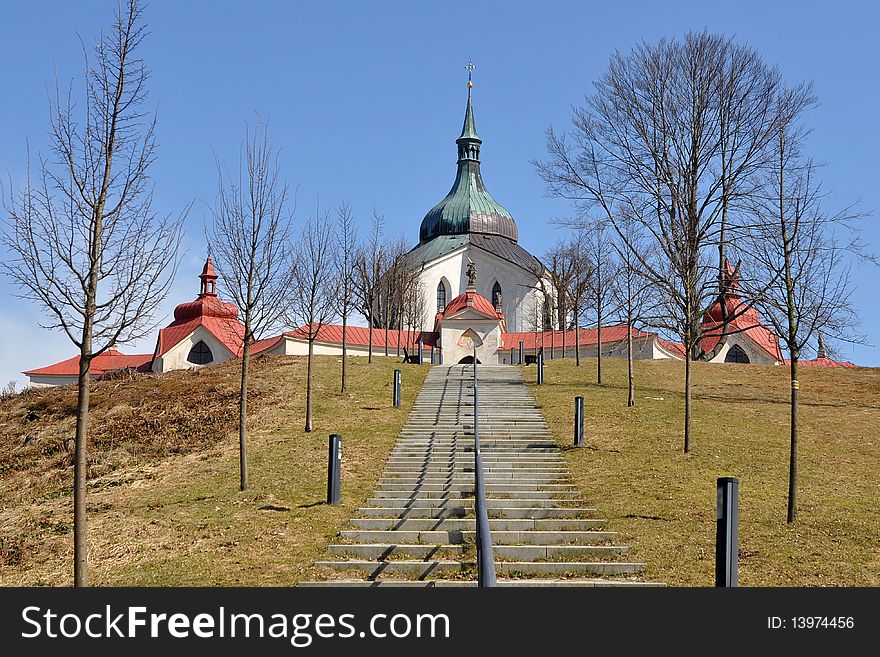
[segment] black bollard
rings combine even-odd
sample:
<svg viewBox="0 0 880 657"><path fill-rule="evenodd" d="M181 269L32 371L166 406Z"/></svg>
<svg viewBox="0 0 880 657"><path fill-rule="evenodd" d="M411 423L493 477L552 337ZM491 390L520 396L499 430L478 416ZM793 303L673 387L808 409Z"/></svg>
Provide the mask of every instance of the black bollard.
<svg viewBox="0 0 880 657"><path fill-rule="evenodd" d="M441 365L443 364L443 352L442 348L438 348L437 353L437 363Z"/></svg>
<svg viewBox="0 0 880 657"><path fill-rule="evenodd" d="M544 367L543 358L543 351L539 351L537 358L537 384L539 385L543 384L544 378L544 374L543 365Z"/></svg>
<svg viewBox="0 0 880 657"><path fill-rule="evenodd" d="M521 365L524 363L524 345L523 341L519 341L519 347L518 364Z"/></svg>
<svg viewBox="0 0 880 657"><path fill-rule="evenodd" d="M337 504L340 500L340 494L341 462L342 456L341 447L342 437L337 434L331 434L329 438L328 472L327 491L327 504Z"/></svg>
<svg viewBox="0 0 880 657"><path fill-rule="evenodd" d="M582 446L584 439L584 398L580 396L575 397L574 414L574 446Z"/></svg>
<svg viewBox="0 0 880 657"><path fill-rule="evenodd" d="M738 520L739 516L738 505L738 479L733 477L722 477L717 480L717 521L716 544L716 587L738 587Z"/></svg>
<svg viewBox="0 0 880 657"><path fill-rule="evenodd" d="M418 363L420 366L423 362L423 342L421 338L418 341L417 349L417 353Z"/></svg>
<svg viewBox="0 0 880 657"><path fill-rule="evenodd" d="M394 369L393 390L393 407L400 407L401 403L401 374L400 370Z"/></svg>
<svg viewBox="0 0 880 657"><path fill-rule="evenodd" d="M516 364L515 357L515 350L512 346L510 349L510 364L512 365Z"/></svg>
<svg viewBox="0 0 880 657"><path fill-rule="evenodd" d="M431 349L431 364L434 365L436 364L436 348L432 344Z"/></svg>

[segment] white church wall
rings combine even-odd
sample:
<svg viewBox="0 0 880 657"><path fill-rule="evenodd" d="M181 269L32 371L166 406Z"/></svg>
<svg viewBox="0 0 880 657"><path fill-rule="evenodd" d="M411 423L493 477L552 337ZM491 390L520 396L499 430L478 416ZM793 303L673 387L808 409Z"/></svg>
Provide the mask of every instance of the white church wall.
<svg viewBox="0 0 880 657"><path fill-rule="evenodd" d="M633 360L648 360L658 358L668 358L665 354L658 355L655 349L656 337L633 338ZM620 358L626 358L627 342L623 340L618 342L603 344L602 353L603 357ZM518 345L506 345L499 354L499 364L510 364L510 346L514 347L514 359L518 358ZM581 345L579 352L581 358L595 358L598 354L597 345ZM564 358L576 358L576 351L574 345L566 345ZM561 345L553 350L552 355L554 359L563 359L563 350ZM551 359L551 352L549 345L544 347L544 352L547 359ZM527 349L524 355L531 356L535 354L535 349Z"/></svg>
<svg viewBox="0 0 880 657"><path fill-rule="evenodd" d="M187 357L192 347L201 340L210 348L213 358L211 364L221 363L235 357L222 343L203 327L199 326L188 336L172 348L162 356L155 359L153 363L153 371L158 373L182 369L192 369L203 366L188 362Z"/></svg>
<svg viewBox="0 0 880 657"><path fill-rule="evenodd" d="M445 319L441 327L441 346L443 350L443 362L447 365L457 364L462 359L473 355L472 348L457 344L465 330L472 329L478 336L483 343L477 348L477 357L480 362L486 364L499 364L499 348L501 341L501 331L498 321L479 317L468 317L465 313L461 318Z"/></svg>
<svg viewBox="0 0 880 657"><path fill-rule="evenodd" d="M420 278L424 292L426 313L423 326L427 330L433 329L437 308L437 288L441 281L448 282L446 304L464 292L467 286L466 268L469 256L477 266L477 292L491 301L494 283L498 281L502 290L502 309L508 331L524 331L534 328L534 304L536 299L541 303L541 293L535 290L537 279L534 275L500 258L474 246L465 246L429 263L423 268ZM549 287L549 280L545 284Z"/></svg>
<svg viewBox="0 0 880 657"><path fill-rule="evenodd" d="M41 388L74 384L78 382L78 375L28 375L29 379L29 387L36 388Z"/></svg>
<svg viewBox="0 0 880 657"><path fill-rule="evenodd" d="M779 364L778 361L769 356L764 350L760 348L743 332L729 334L726 338L726 342L719 351L714 358L708 361L712 363L724 363L727 355L731 348L735 345L739 345L747 355L751 364Z"/></svg>
<svg viewBox="0 0 880 657"><path fill-rule="evenodd" d="M273 355L287 355L304 356L308 354L308 340L287 336L277 344L261 353ZM342 356L342 351L341 343L332 343L315 341L313 353L317 355L327 355ZM347 344L346 351L348 356L360 356L367 357L369 353L367 345L361 345ZM373 345L373 357L385 356L384 345ZM396 347L389 345L389 357L398 357ZM430 348L426 346L422 354L426 360L430 360ZM401 357L404 350L401 349Z"/></svg>

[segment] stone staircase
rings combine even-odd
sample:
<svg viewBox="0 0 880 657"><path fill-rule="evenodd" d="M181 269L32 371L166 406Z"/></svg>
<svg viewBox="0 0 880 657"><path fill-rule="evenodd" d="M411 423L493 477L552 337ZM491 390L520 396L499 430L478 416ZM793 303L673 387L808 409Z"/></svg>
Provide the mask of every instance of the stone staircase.
<svg viewBox="0 0 880 657"><path fill-rule="evenodd" d="M299 586L475 586L476 575L474 501L473 366L434 366L427 376L374 495L351 522L354 528L340 532L339 542L329 547L330 558L315 564L320 581L304 582ZM583 502L570 480L562 457L517 367L479 365L479 431L486 482L488 514L499 586L580 586L647 585L636 577L646 565L622 560L628 547L615 544L616 533L604 530L605 521Z"/></svg>

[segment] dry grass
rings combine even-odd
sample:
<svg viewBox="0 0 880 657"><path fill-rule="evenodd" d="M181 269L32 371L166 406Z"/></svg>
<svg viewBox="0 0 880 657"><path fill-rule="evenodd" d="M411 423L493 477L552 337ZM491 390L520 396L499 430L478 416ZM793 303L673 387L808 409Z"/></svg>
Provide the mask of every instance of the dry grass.
<svg viewBox="0 0 880 657"><path fill-rule="evenodd" d="M303 432L305 359L298 357L255 358L252 381L249 449L251 489L239 493L236 418L237 363L128 381L105 381L94 384L89 495L90 578L97 585L287 585L297 582L373 488L427 369L379 357L371 366L360 358L350 360L348 394L339 394L339 365L337 357L317 358L314 433ZM68 387L29 392L0 402L0 583L7 585L63 585L72 583L71 455L66 442L72 437L76 389ZM323 503L326 492L327 434L343 434L343 503L333 508ZM391 408L390 381L394 367L404 370L403 409Z"/></svg>
<svg viewBox="0 0 880 657"><path fill-rule="evenodd" d="M696 364L692 452L683 454L683 364L659 361L636 362L637 406L627 409L625 360L605 358L605 386L595 385L595 360L584 361L580 369L569 359L547 362L544 385L532 387L579 486L632 548L628 558L648 562L647 576L673 585L714 585L715 480L722 475L740 478L740 584L754 586L880 586L880 484L880 369L835 370L811 367L801 369L801 414L799 520L789 527L786 521L789 441L788 370L770 366ZM586 397L586 448L572 449L573 399L577 394ZM527 381L534 380L534 366L523 370Z"/></svg>

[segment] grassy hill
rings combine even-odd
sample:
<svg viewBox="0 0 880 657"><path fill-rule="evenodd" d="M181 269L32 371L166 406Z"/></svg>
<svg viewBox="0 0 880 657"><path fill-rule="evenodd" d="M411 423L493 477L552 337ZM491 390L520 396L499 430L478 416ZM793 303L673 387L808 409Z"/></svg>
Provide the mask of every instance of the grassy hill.
<svg viewBox="0 0 880 657"><path fill-rule="evenodd" d="M626 408L626 362L620 359L603 360L605 385L595 385L595 360L584 361L580 369L570 359L547 362L544 385L532 387L576 480L593 506L598 507L632 548L629 558L647 562L649 577L676 585L714 586L715 483L718 476L740 477L740 585L765 586L845 585L879 586L880 578L880 369L801 368L800 504L798 522L786 525L789 446L789 381L787 368L770 366L695 364L693 451L683 454L683 364L659 361L636 362L636 407ZM585 396L585 448L573 449L573 397ZM526 367L523 376L534 382L535 367Z"/></svg>
<svg viewBox="0 0 880 657"><path fill-rule="evenodd" d="M880 430L880 370L803 369L800 516L794 527L785 525L788 457L788 375L783 367L696 365L694 436L690 455L682 454L682 364L659 361L636 363L637 406L625 407L625 361L606 359L606 385L595 386L595 361L555 360L546 365L546 385L532 388L583 492L632 548L630 558L648 563L647 577L673 584L712 585L714 568L715 479L730 474L741 478L740 580L743 585L880 585ZM251 491L238 492L236 413L237 364L95 384L89 492L91 580L100 585L288 585L307 577L312 563L371 492L427 369L382 359L369 366L361 359L351 360L350 392L340 395L338 358L317 358L316 432L303 433L304 358L264 357L255 360L251 406ZM70 584L72 559L71 454L76 390L69 387L31 391L0 401L0 583L5 585ZM324 505L328 433L343 434L343 505ZM587 447L572 449L572 399L577 393L586 396ZM403 409L392 409L390 383L394 367L404 370ZM523 376L533 381L535 367L526 367Z"/></svg>
<svg viewBox="0 0 880 657"><path fill-rule="evenodd" d="M298 357L262 357L254 360L250 401L250 491L238 492L237 407L238 363L232 362L195 371L96 383L93 390L88 502L91 583L99 585L288 585L296 582L371 490L427 370L381 357L370 366L361 358L350 360L349 392L339 394L339 360L335 357L317 358L313 434L304 433L305 358ZM74 434L75 386L30 391L0 401L0 585L63 585L72 583L72 438ZM332 507L325 505L327 438L330 433L343 434L342 504ZM392 408L390 384L395 367L403 370L403 408Z"/></svg>

